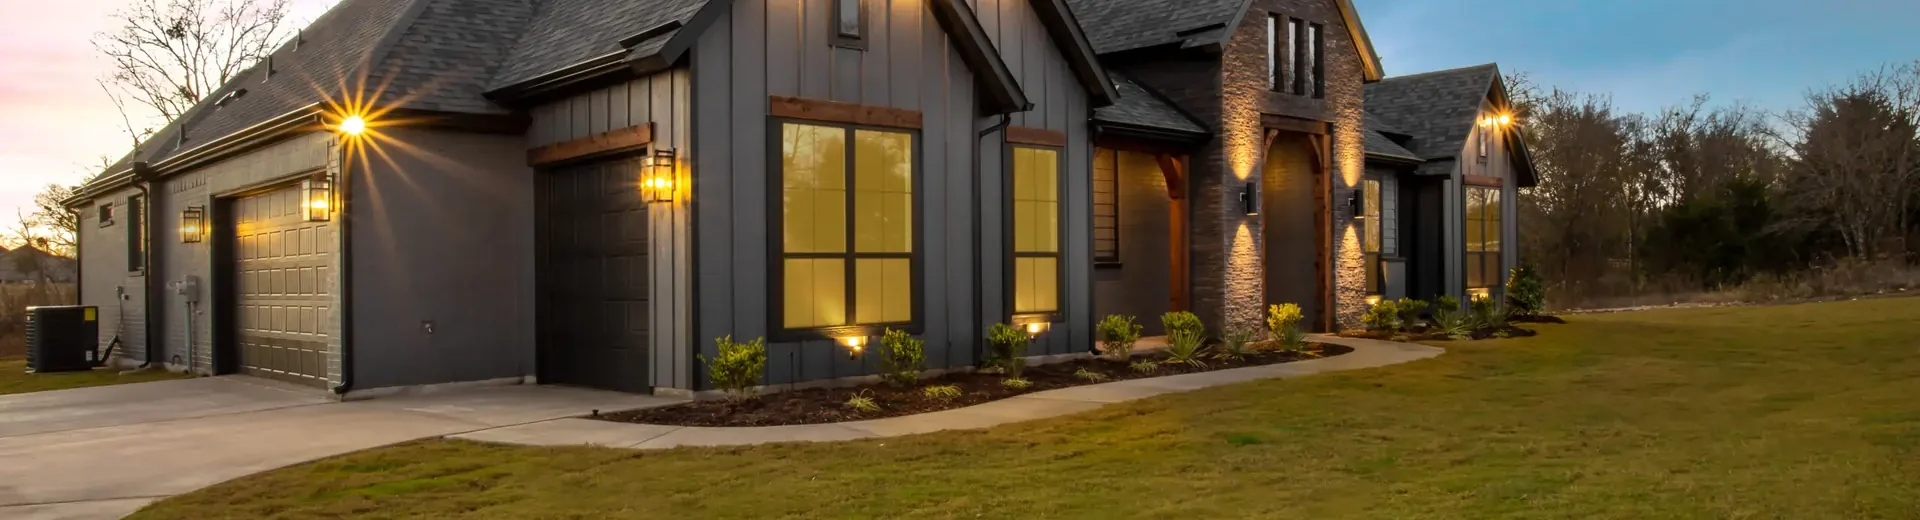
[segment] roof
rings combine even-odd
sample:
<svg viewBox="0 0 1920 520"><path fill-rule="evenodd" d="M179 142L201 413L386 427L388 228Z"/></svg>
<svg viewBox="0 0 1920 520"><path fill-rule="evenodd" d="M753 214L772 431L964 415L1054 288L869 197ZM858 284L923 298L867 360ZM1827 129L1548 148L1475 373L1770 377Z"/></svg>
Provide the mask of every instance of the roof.
<svg viewBox="0 0 1920 520"><path fill-rule="evenodd" d="M685 26L709 0L608 1L604 0L545 0L489 83L487 90L495 90L532 79L610 54L634 52L659 51L666 41L677 35L680 29L659 31L630 48L621 46L622 41L672 22Z"/></svg>
<svg viewBox="0 0 1920 520"><path fill-rule="evenodd" d="M1115 89L1120 94L1114 105L1094 109L1094 119L1096 124L1127 126L1149 130L1189 134L1202 137L1209 135L1209 131L1194 118L1176 107L1159 94L1123 75L1111 74Z"/></svg>
<svg viewBox="0 0 1920 520"><path fill-rule="evenodd" d="M1423 161L1419 156L1403 147L1387 136L1377 131L1371 130L1363 131L1364 153L1369 158L1379 158L1399 160L1417 163Z"/></svg>
<svg viewBox="0 0 1920 520"><path fill-rule="evenodd" d="M1181 47L1223 46L1252 6L1252 0L1067 0L1097 52L1105 54L1176 44ZM1385 77L1377 53L1351 0L1334 0L1363 64L1366 81L1375 81Z"/></svg>
<svg viewBox="0 0 1920 520"><path fill-rule="evenodd" d="M1407 146L1423 159L1430 161L1453 159L1460 153L1477 121L1482 105L1494 86L1500 72L1494 63L1476 66L1389 78L1365 86L1365 109L1377 121L1412 136Z"/></svg>

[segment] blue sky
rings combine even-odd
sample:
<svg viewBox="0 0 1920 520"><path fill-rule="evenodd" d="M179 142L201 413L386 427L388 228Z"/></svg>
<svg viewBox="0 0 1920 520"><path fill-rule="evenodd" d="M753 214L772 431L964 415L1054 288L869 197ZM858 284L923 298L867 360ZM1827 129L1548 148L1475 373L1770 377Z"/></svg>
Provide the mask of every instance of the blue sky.
<svg viewBox="0 0 1920 520"><path fill-rule="evenodd" d="M1715 105L1739 102L1773 110L1798 107L1807 89L1841 83L1884 64L1920 60L1920 0L1828 0L1815 2L1774 0L1537 0L1354 0L1390 76L1498 61L1506 73L1525 70L1537 83L1585 92L1610 93L1619 108L1649 112L1688 102L1695 93L1711 94Z"/></svg>

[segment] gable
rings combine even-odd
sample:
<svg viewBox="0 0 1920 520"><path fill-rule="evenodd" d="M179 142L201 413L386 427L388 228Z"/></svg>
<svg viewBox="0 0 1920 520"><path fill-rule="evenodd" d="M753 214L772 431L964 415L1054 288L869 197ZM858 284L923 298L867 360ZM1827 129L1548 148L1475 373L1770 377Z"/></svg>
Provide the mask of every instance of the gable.
<svg viewBox="0 0 1920 520"><path fill-rule="evenodd" d="M1252 0L1065 0L1080 20L1096 52L1102 55L1163 46L1176 46L1180 48L1223 48L1247 12L1252 9ZM1360 57L1365 81L1383 80L1384 72L1372 43L1351 0L1329 0L1336 6Z"/></svg>

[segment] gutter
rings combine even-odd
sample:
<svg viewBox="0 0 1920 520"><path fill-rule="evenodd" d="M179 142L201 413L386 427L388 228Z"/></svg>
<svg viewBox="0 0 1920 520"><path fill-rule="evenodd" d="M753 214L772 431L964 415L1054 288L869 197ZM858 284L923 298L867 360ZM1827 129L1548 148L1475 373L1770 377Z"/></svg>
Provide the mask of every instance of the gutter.
<svg viewBox="0 0 1920 520"><path fill-rule="evenodd" d="M240 153L284 135L323 124L320 118L324 111L321 104L315 103L294 110L250 127L233 132L196 147L151 164L137 161L127 169L107 176L77 190L75 195L62 202L70 207L82 201L90 200L100 193L135 183L156 180L169 175L190 170L195 167ZM143 178L138 170L147 169L148 178Z"/></svg>
<svg viewBox="0 0 1920 520"><path fill-rule="evenodd" d="M141 229L137 230L141 235L140 244L142 248L143 320L145 351L144 360L139 368L147 368L164 355L160 350L160 344L156 339L156 329L160 322L152 318L159 306L159 301L164 295L164 287L155 282L160 278L156 275L157 267L153 264L154 256L152 244L154 233L154 202L151 192L153 181L159 178L145 162L134 162L129 171L136 180L133 187L141 193Z"/></svg>

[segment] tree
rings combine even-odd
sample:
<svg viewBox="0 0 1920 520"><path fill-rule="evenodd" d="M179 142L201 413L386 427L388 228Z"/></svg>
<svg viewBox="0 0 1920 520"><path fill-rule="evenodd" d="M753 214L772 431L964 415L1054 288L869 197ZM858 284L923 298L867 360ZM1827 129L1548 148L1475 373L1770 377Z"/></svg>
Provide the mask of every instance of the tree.
<svg viewBox="0 0 1920 520"><path fill-rule="evenodd" d="M1837 233L1843 240L1850 256L1868 260L1887 252L1909 252L1906 236L1912 225L1913 192L1920 189L1920 69L1920 65L1907 65L1864 75L1848 84L1808 95L1806 108L1786 116L1793 134L1788 137L1796 160L1785 182L1785 209L1793 215L1786 224L1803 230L1824 227Z"/></svg>
<svg viewBox="0 0 1920 520"><path fill-rule="evenodd" d="M76 187L48 184L34 196L32 210L19 215L20 224L12 233L13 239L20 243L33 245L55 255L72 256L76 250L78 216L64 206L63 201L74 196ZM83 179L81 184L85 184L88 179Z"/></svg>
<svg viewBox="0 0 1920 520"><path fill-rule="evenodd" d="M135 3L113 15L121 28L95 35L95 47L113 62L113 72L100 83L122 114L127 133L136 143L154 131L152 127L136 128L136 122L148 123L157 117L161 122L174 121L236 75L268 55L278 43L286 39L288 28L284 26L289 0L131 0ZM144 114L129 114L130 106L143 109Z"/></svg>

